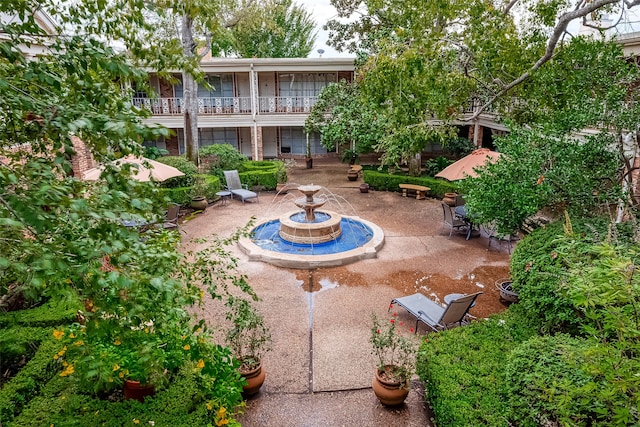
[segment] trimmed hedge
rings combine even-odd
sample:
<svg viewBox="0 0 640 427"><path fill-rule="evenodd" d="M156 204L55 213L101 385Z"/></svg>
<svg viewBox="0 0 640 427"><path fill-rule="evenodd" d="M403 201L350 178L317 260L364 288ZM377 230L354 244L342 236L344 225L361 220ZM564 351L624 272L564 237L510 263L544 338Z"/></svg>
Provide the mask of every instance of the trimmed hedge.
<svg viewBox="0 0 640 427"><path fill-rule="evenodd" d="M458 192L458 185L454 183L447 181L430 177L413 177L401 175L394 175L378 171L363 169L363 180L373 188L380 191L391 191L400 192L399 184L405 183L425 186L430 188L430 195L433 197L442 198L446 192Z"/></svg>
<svg viewBox="0 0 640 427"><path fill-rule="evenodd" d="M125 400L114 402L83 394L75 393L73 379L69 377L64 378L56 376L42 389L42 393L31 401L15 419L13 425L22 427L50 425L59 426L65 425L92 426L145 426L154 425L158 427L184 427L213 425L211 412L207 408L205 403L199 394L200 387L192 370L188 372L180 372L172 381L169 387L158 392L151 398L146 398L144 404L134 400ZM231 420L230 425L239 425Z"/></svg>
<svg viewBox="0 0 640 427"><path fill-rule="evenodd" d="M506 356L514 347L535 335L535 330L527 325L527 320L513 308L508 311L494 316L487 320L476 321L469 325L428 335L418 351L417 372L424 383L427 394L425 398L431 403L437 425L452 427L485 426L509 427L508 388L509 378L505 377Z"/></svg>
<svg viewBox="0 0 640 427"><path fill-rule="evenodd" d="M179 187L177 188L165 188L161 189L162 194L172 202L185 206L191 202L191 195L192 187ZM221 181L217 176L211 175L195 175L195 177L203 177L207 186L206 192L205 192L207 199L212 200L216 198L216 192L220 191L222 187Z"/></svg>
<svg viewBox="0 0 640 427"><path fill-rule="evenodd" d="M63 301L55 299L46 302L42 305L31 309L6 312L0 315L0 327L6 327L12 325L21 325L35 327L39 327L55 326L68 323L75 321L77 312L82 306L79 300L76 299Z"/></svg>

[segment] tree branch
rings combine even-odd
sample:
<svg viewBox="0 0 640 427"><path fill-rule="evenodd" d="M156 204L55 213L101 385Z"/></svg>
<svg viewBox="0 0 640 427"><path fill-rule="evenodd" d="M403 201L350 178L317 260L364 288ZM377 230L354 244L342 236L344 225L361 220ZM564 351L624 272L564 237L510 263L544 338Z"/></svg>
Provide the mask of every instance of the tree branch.
<svg viewBox="0 0 640 427"><path fill-rule="evenodd" d="M597 0L587 3L581 8L578 7L572 11L562 14L558 20L549 39L545 53L532 67L517 78L504 86L482 106L473 114L470 120L474 120L500 97L516 86L520 84L529 78L532 72L536 71L553 57L555 49L562 35L571 21L585 16L592 12L610 4L616 3L620 0ZM633 0L629 1L625 0L624 2L628 9L640 4L640 0Z"/></svg>

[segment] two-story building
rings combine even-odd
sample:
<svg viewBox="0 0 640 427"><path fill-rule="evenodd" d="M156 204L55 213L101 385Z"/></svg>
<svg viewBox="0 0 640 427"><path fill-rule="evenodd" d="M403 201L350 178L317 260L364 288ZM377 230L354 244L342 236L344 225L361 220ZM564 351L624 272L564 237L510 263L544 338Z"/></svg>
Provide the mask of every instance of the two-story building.
<svg viewBox="0 0 640 427"><path fill-rule="evenodd" d="M305 134L303 128L306 119L322 89L331 83L343 80L350 82L354 80L354 60L350 58L257 58L248 59L212 58L201 61L201 68L205 74L208 85L200 83L198 91L198 123L200 146L218 143L229 143L251 159L260 159L293 156L305 156L308 137L313 156L328 154L326 150L320 143L320 134ZM172 136L166 139L146 143L168 150L170 154L176 155L185 153L183 107L183 89L180 72L175 74L176 84L150 73L150 84L157 96L150 97L144 92L135 93L134 105L149 109L153 116L145 120L145 124L159 124L173 130Z"/></svg>

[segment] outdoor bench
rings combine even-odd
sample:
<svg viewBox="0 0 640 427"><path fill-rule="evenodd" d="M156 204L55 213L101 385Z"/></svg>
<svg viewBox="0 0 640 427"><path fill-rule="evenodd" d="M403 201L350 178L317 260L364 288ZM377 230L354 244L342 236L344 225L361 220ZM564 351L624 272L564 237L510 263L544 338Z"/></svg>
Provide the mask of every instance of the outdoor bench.
<svg viewBox="0 0 640 427"><path fill-rule="evenodd" d="M417 200L426 199L426 194L431 188L419 185L411 184L399 184L399 186L402 190L402 196L407 198L409 192L415 192L415 196Z"/></svg>

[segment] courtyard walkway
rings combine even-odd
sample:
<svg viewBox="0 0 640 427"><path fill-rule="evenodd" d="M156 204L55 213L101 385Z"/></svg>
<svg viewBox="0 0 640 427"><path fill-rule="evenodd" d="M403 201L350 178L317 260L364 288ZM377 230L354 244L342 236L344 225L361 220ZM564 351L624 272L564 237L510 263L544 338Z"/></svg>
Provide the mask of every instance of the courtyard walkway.
<svg viewBox="0 0 640 427"><path fill-rule="evenodd" d="M391 298L419 292L441 301L446 294L484 291L471 313L480 318L505 309L494 286L495 280L508 276L509 255L507 248L494 245L487 251L487 238L482 236L466 240L464 234L455 234L450 238L442 229L442 211L439 200L404 198L397 193L372 191L360 194L358 187L362 181L350 182L346 176L347 166L336 161L315 159L313 169L305 169L303 161L290 173L289 182L320 185L346 200L345 209L380 226L385 234L385 243L376 259L364 260L342 267L310 270L284 269L260 262L251 262L235 247L233 251L240 261L239 268L262 300L256 304L273 334L273 349L262 362L267 374L265 384L257 396L249 400L244 414L238 417L243 426L289 426L302 427L325 426L431 426L430 413L424 402L423 387L416 376L405 406L391 409L380 406L371 389L375 362L368 339L372 312L385 317ZM181 225L185 250L196 250L203 245L189 240L214 234L228 236L234 228L244 226L253 215L259 220L274 217L295 208L286 197L263 191L258 204L233 200L225 205L213 204L203 213ZM214 325L220 321L221 308L218 301L209 301L200 313ZM415 321L399 308L398 315L405 322ZM422 325L418 333L426 334Z"/></svg>

